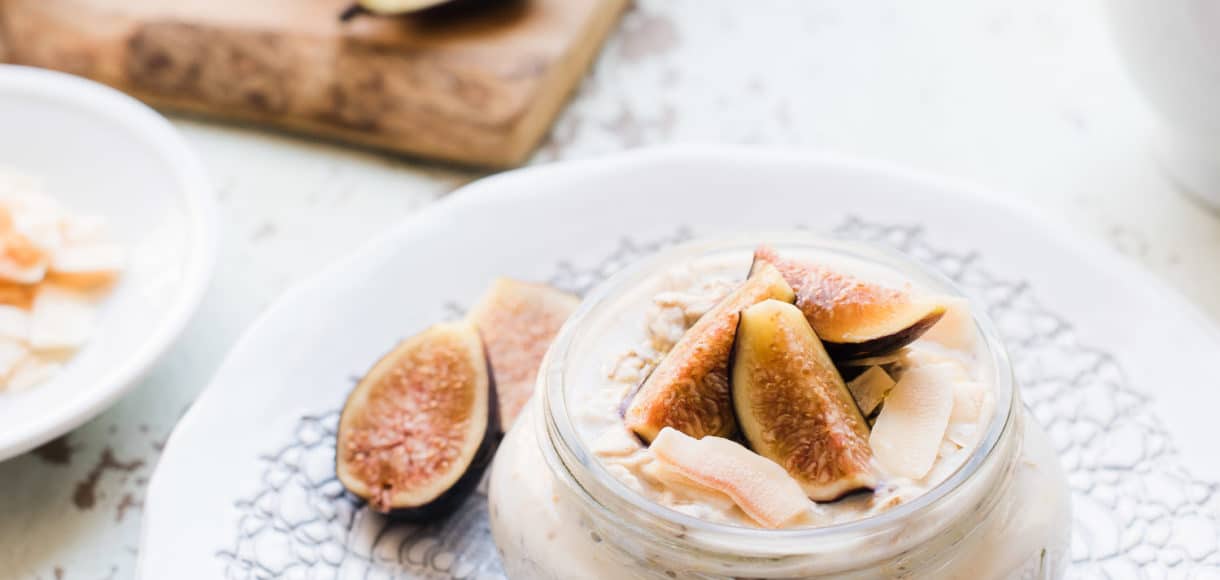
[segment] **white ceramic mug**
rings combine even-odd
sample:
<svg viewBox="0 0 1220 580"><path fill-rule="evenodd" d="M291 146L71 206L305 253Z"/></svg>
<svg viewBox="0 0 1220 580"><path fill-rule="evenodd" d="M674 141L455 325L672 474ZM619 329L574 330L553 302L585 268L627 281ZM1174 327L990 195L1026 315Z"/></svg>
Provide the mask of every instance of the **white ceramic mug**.
<svg viewBox="0 0 1220 580"><path fill-rule="evenodd" d="M1220 0L1108 0L1113 36L1133 78L1164 119L1166 127L1157 145L1159 153L1168 170L1189 190L1216 208L1220 208Z"/></svg>

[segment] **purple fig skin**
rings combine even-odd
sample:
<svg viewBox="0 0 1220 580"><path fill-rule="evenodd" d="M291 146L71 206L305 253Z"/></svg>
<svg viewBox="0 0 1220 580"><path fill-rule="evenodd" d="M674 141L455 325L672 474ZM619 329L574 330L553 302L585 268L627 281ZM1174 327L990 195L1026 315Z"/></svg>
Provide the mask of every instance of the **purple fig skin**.
<svg viewBox="0 0 1220 580"><path fill-rule="evenodd" d="M835 361L845 361L883 355L892 353L915 341L939 321L946 311L941 308L931 312L916 322L889 334L857 342L837 342L819 335L826 350ZM785 260L779 256L768 246L759 246L750 265L751 274L764 263L775 265L782 261L792 264L793 260ZM785 276L798 294L796 304L804 310L799 281L792 278L791 265L784 268ZM818 327L815 319L809 319L816 331ZM768 259L759 256L764 253L772 257Z"/></svg>
<svg viewBox="0 0 1220 580"><path fill-rule="evenodd" d="M490 390L488 404L489 413L482 443L465 472L448 490L427 504L410 507L394 508L386 515L392 519L410 522L427 522L446 517L456 511L477 488L487 468L491 465L503 435L500 426L500 413L494 380L489 361L485 356Z"/></svg>
<svg viewBox="0 0 1220 580"><path fill-rule="evenodd" d="M482 431L482 442L462 475L445 491L427 503L415 506L392 506L388 512L381 512L393 519L411 522L428 522L443 518L454 512L475 491L485 472L492 462L503 434L500 428L500 414L493 374L484 348L483 364L488 384L488 411ZM336 470L338 472L341 455L336 448L335 459ZM352 399L354 388L344 405L344 412ZM364 502L365 498L360 497L349 490L349 494Z"/></svg>
<svg viewBox="0 0 1220 580"><path fill-rule="evenodd" d="M618 411L619 416L621 419L625 419L629 408L634 398L640 391L645 383L651 375L653 371L648 371L650 372L634 386L628 394L624 397L619 406Z"/></svg>
<svg viewBox="0 0 1220 580"><path fill-rule="evenodd" d="M878 356L892 353L913 342L934 326L943 317L944 311L939 311L925 317L916 323L898 332L871 340L855 343L844 343L824 342L823 344L827 351L834 360L841 361Z"/></svg>
<svg viewBox="0 0 1220 580"><path fill-rule="evenodd" d="M644 378L639 381L623 399L620 403L618 410L619 418L625 421L628 409L637 393L639 393L645 383L651 375L651 370ZM646 447L650 444L646 439L640 436L633 431L627 430L631 435L644 446Z"/></svg>

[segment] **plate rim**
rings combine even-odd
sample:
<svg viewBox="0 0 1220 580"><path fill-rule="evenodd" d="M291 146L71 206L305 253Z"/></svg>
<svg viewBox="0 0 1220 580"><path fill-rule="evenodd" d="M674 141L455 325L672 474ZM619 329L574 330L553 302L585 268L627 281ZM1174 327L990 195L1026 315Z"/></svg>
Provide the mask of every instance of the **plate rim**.
<svg viewBox="0 0 1220 580"><path fill-rule="evenodd" d="M219 211L208 176L200 159L167 119L143 103L110 87L73 75L25 66L0 64L0 92L33 94L50 102L80 109L94 115L113 120L128 130L137 138L153 146L181 186L177 194L182 199L188 229L187 256L181 289L172 302L167 313L138 345L133 355L93 381L63 405L52 409L19 431L0 432L0 462L15 457L80 426L113 406L119 398L128 393L178 339L198 309L210 284L219 247Z"/></svg>
<svg viewBox="0 0 1220 580"><path fill-rule="evenodd" d="M261 332L282 311L292 308L297 302L327 286L332 278L370 256L376 255L405 237L420 223L443 220L468 208L487 202L506 203L539 197L548 187L521 187L525 183L569 180L602 172L623 172L648 166L687 163L725 163L755 167L771 164L828 167L867 174L880 174L895 181L915 182L948 197L967 198L1038 226L1058 244L1067 246L1099 264L1102 269L1147 284L1151 290L1167 298L1162 307L1175 308L1214 341L1220 345L1220 325L1174 286L1136 262L1107 246L1094 236L1077 234L1062 218L1042 211L999 188L884 161L816 150L763 146L707 144L674 144L646 147L597 157L563 161L519 168L484 177L454 190L447 196L410 215L342 257L286 289L256 317L233 344L206 384L168 436L161 458L167 457L186 431L201 419L201 403L214 391L220 377L229 369ZM159 460L149 481L142 518L150 517L158 503L163 463ZM143 518L135 576L141 579L149 558L149 527Z"/></svg>

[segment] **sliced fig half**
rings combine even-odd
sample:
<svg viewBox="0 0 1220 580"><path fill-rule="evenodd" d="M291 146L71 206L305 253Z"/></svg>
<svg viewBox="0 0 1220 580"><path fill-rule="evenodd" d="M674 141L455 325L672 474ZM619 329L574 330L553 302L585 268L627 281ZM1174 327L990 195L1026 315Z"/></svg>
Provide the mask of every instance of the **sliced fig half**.
<svg viewBox="0 0 1220 580"><path fill-rule="evenodd" d="M336 453L337 477L350 492L367 501L374 510L410 519L428 519L450 512L474 489L492 457L497 442L498 416L487 361L477 330L466 321L436 325L404 341L374 365L349 395L339 422Z"/></svg>
<svg viewBox="0 0 1220 580"><path fill-rule="evenodd" d="M767 266L759 269L703 316L690 328L630 397L623 412L626 425L645 441L651 442L664 427L671 427L694 438L710 435L728 437L736 430L729 390L728 367L740 312L745 308L766 299L793 300L793 291L775 268Z"/></svg>
<svg viewBox="0 0 1220 580"><path fill-rule="evenodd" d="M909 291L868 282L854 276L821 265L783 258L768 246L760 246L754 254L754 267L764 264L771 264L780 271L796 293L796 304L804 314L830 354L838 360L878 356L895 351L917 339L939 321L946 311L945 301L937 297L918 296Z"/></svg>
<svg viewBox="0 0 1220 580"><path fill-rule="evenodd" d="M498 278L467 315L467 320L476 326L483 340L491 366L500 409L500 422L502 429L507 430L533 394L538 371L543 357L560 328L579 304L579 298L546 285L519 281L507 278Z"/></svg>
<svg viewBox="0 0 1220 580"><path fill-rule="evenodd" d="M873 487L877 481L870 464L872 458L867 424L836 368L802 312L787 302L767 300L747 308L741 315L733 364L732 381L733 402L741 431L754 450L784 467L797 481L809 497L817 501L832 501L853 490Z"/></svg>

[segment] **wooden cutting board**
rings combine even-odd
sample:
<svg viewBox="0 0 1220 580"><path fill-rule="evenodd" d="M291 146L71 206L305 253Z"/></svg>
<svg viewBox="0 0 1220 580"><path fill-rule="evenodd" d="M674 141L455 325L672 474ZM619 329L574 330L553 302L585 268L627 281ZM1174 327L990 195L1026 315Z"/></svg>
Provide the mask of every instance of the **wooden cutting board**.
<svg viewBox="0 0 1220 580"><path fill-rule="evenodd" d="M524 161L543 136L629 0L465 0L415 15L392 17L359 16L344 23L337 18L351 0L0 0L0 60L55 69L99 80L159 107L266 125L388 150L468 164L511 167Z"/></svg>

